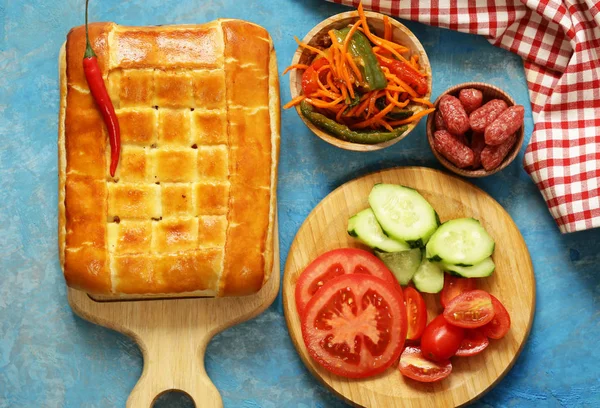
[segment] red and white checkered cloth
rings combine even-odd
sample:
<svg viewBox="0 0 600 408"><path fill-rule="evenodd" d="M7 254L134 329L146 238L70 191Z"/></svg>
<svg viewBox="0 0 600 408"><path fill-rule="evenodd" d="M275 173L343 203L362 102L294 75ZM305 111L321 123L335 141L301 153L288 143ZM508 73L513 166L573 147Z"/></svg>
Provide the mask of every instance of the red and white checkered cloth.
<svg viewBox="0 0 600 408"><path fill-rule="evenodd" d="M477 1L455 0L446 1L426 0L363 0L363 6L368 9L419 22L485 36L492 44L518 54L523 58L530 95L535 127L524 157L524 166L541 191L562 233L578 231L600 226L600 4L590 0L547 0L535 1L529 0ZM329 0L358 8L359 0Z"/></svg>

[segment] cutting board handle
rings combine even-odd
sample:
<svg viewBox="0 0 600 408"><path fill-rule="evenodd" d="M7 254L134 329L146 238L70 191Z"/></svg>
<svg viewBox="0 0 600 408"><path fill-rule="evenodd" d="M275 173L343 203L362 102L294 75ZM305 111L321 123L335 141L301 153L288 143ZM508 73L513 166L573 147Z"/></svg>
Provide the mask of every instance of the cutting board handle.
<svg viewBox="0 0 600 408"><path fill-rule="evenodd" d="M207 375L204 365L204 358L206 347L212 335L207 333L203 335L196 332L178 336L164 336L158 327L155 333L145 333L136 339L143 353L144 364L142 375L133 389L127 401L127 408L151 408L158 397L162 394L169 391L181 391L188 395L193 401L196 408L203 408L222 407L222 399L217 389Z"/></svg>

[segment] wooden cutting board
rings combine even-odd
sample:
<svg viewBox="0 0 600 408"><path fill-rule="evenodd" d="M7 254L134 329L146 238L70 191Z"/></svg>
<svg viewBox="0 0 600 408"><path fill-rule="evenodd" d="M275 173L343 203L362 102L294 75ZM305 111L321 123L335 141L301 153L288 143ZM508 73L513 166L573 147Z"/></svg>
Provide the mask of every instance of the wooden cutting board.
<svg viewBox="0 0 600 408"><path fill-rule="evenodd" d="M120 332L132 337L142 350L144 365L141 377L129 396L127 403L127 408L150 408L158 396L167 391L174 390L188 394L198 408L223 407L220 394L209 378L204 367L204 356L207 345L213 336L229 327L255 317L264 311L276 298L280 284L279 247L277 223L275 223L273 270L269 280L258 293L250 296L233 298L189 298L154 300L96 301L84 292L68 288L68 300L73 310L81 317L92 322Z"/></svg>
<svg viewBox="0 0 600 408"><path fill-rule="evenodd" d="M527 247L519 231L508 213L488 194L459 178L429 168L408 167L390 169L365 176L346 183L327 196L310 214L299 230L290 248L283 279L283 305L290 336L301 358L311 373L337 395L354 405L368 407L448 407L459 406L475 400L498 383L514 364L530 332L535 306L535 284L533 268ZM365 247L346 233L348 217L368 207L367 196L375 183L400 184L417 189L435 208L442 221L462 217L473 217L479 220L497 243L493 257L497 267L496 272L490 277L478 280L478 288L487 290L501 300L510 314L512 323L509 333L501 340L490 340L490 346L479 355L452 359L453 373L442 382L426 384L404 378L399 372L396 364L381 375L363 380L352 380L330 374L311 359L302 340L301 328L294 297L295 282L306 266L321 253L340 247ZM425 295L430 320L442 311L438 295Z"/></svg>

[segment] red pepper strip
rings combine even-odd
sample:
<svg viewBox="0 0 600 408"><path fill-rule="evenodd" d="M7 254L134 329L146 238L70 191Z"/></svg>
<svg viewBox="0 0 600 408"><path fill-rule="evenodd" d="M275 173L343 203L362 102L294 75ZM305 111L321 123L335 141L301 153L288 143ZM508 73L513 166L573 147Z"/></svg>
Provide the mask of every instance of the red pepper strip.
<svg viewBox="0 0 600 408"><path fill-rule="evenodd" d="M316 92L320 89L318 82L317 73L318 69L325 65L329 63L326 58L321 58L314 61L304 72L302 76L302 87L304 95L307 97ZM326 78L326 74L322 74L321 81L325 82Z"/></svg>
<svg viewBox="0 0 600 408"><path fill-rule="evenodd" d="M86 48L83 61L83 66L86 79L91 93L101 113L108 130L111 153L110 176L114 177L119 160L120 150L120 129L118 119L115 112L114 107L107 91L98 62L97 57L91 46L88 33L88 6L89 0L86 0L86 13L85 17L86 33Z"/></svg>
<svg viewBox="0 0 600 408"><path fill-rule="evenodd" d="M391 73L415 89L419 95L426 95L428 90L428 85L426 77L421 76L414 68L404 61L386 59L378 57L381 66L387 67Z"/></svg>

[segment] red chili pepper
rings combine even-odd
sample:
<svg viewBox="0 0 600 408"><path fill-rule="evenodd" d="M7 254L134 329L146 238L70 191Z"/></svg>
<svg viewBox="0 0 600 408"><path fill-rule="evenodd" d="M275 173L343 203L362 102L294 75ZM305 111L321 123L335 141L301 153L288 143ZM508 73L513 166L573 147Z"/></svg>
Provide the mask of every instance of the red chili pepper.
<svg viewBox="0 0 600 408"><path fill-rule="evenodd" d="M120 152L120 129L118 119L115 112L114 107L107 91L98 62L97 57L91 46L89 39L88 28L88 6L89 0L86 0L85 22L86 34L86 48L83 61L83 66L86 79L91 93L96 103L100 110L108 130L111 153L110 175L114 177L118 163Z"/></svg>
<svg viewBox="0 0 600 408"><path fill-rule="evenodd" d="M390 60L379 58L378 59L381 65L388 68L393 75L395 75L410 86L414 88L419 95L427 95L428 87L427 79L419 74L414 68L404 61Z"/></svg>

